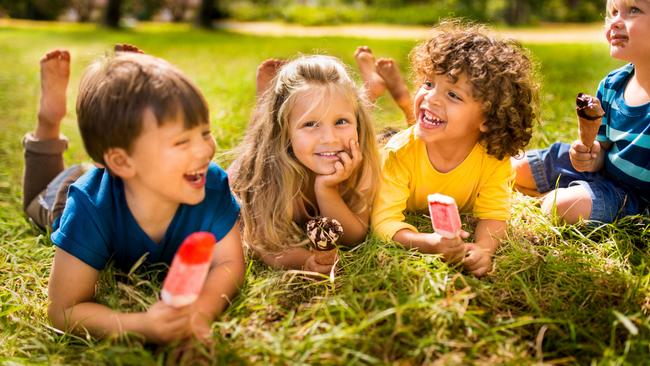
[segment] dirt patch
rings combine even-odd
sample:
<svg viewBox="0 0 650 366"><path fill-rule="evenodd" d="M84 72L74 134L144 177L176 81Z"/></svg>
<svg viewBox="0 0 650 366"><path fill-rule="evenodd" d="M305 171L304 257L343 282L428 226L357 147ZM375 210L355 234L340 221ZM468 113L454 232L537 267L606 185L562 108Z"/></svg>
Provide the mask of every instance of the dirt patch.
<svg viewBox="0 0 650 366"><path fill-rule="evenodd" d="M370 25L315 26L311 27L273 22L247 22L225 21L218 23L218 28L239 33L280 37L284 36L303 37L323 37L327 36L340 37L350 37L384 39L395 39L418 40L428 38L431 28L420 26ZM507 29L493 28L493 33L502 38L513 38L523 43L596 43L605 42L603 24L589 24L587 25L543 25L537 28Z"/></svg>

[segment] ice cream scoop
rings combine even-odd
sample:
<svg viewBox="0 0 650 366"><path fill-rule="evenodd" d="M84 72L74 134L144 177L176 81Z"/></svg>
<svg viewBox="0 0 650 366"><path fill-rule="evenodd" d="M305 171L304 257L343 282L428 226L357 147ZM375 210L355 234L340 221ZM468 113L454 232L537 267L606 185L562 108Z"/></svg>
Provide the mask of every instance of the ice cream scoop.
<svg viewBox="0 0 650 366"><path fill-rule="evenodd" d="M317 217L308 221L306 227L307 235L315 251L315 259L318 264L333 264L337 253L336 241L343 235L343 229L341 224L335 219L327 217Z"/></svg>
<svg viewBox="0 0 650 366"><path fill-rule="evenodd" d="M601 106L600 101L596 98L590 95L582 93L578 93L576 100L576 108L579 124L579 133L581 142L590 149L592 147L597 135L600 126L602 122L602 118L605 113Z"/></svg>

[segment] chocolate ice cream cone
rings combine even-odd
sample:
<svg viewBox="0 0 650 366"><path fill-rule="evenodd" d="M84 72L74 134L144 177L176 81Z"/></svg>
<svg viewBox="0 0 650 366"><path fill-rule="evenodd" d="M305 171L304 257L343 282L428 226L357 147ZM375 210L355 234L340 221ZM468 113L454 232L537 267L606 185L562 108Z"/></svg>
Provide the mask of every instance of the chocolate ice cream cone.
<svg viewBox="0 0 650 366"><path fill-rule="evenodd" d="M337 220L326 217L316 217L308 222L306 226L307 234L313 249L316 263L323 265L333 265L336 259L338 249L336 243L339 238L343 235L343 229L341 225Z"/></svg>
<svg viewBox="0 0 650 366"><path fill-rule="evenodd" d="M579 124L579 133L581 142L590 149L593 145L600 127L604 113L599 100L596 98L587 94L579 93L576 99L576 108Z"/></svg>

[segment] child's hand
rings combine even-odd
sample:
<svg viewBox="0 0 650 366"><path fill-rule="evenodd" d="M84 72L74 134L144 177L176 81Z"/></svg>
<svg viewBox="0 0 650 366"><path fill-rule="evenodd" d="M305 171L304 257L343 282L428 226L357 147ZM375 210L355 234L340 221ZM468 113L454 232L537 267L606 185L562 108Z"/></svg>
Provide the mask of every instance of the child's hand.
<svg viewBox="0 0 650 366"><path fill-rule="evenodd" d="M194 308L190 317L190 327L191 333L196 339L205 344L209 344L213 342L212 335L212 319L208 316L202 313L195 307Z"/></svg>
<svg viewBox="0 0 650 366"><path fill-rule="evenodd" d="M331 263L325 264L320 264L316 262L316 257L315 253L307 258L304 265L303 269L307 271L316 272L328 275L330 273L333 267L336 262L336 257Z"/></svg>
<svg viewBox="0 0 650 366"><path fill-rule="evenodd" d="M362 155L360 150L358 141L350 140L349 146L350 150L350 155L346 152L342 152L338 154L340 161L338 161L334 164L335 172L328 175L318 175L315 180L316 187L334 188L338 189L338 185L348 179L351 175L359 166L362 160Z"/></svg>
<svg viewBox="0 0 650 366"><path fill-rule="evenodd" d="M192 306L190 305L184 307L176 308L166 304L159 300L158 302L151 306L144 315L143 329L143 333L147 340L159 344L164 344L189 337L191 335L190 322L190 315Z"/></svg>
<svg viewBox="0 0 650 366"><path fill-rule="evenodd" d="M492 270L492 260L493 254L492 252L473 243L469 243L465 245L467 254L466 255L462 262L465 269L477 277L482 277Z"/></svg>
<svg viewBox="0 0 650 366"><path fill-rule="evenodd" d="M436 233L427 234L429 244L428 248L424 250L425 253L434 254L441 254L445 261L449 263L458 263L462 261L465 255L466 247L463 239L469 237L469 233L462 231L460 235L451 239L443 237Z"/></svg>
<svg viewBox="0 0 650 366"><path fill-rule="evenodd" d="M571 163L576 170L580 172L593 172L597 170L597 158L601 150L601 144L596 140L590 149L579 140L575 140L572 145L569 152Z"/></svg>

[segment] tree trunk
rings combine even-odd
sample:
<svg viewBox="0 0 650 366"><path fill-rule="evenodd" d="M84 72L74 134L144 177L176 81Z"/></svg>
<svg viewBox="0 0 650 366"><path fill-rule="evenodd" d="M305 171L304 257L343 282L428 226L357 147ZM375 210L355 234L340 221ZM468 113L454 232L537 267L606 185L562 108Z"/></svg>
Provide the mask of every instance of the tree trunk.
<svg viewBox="0 0 650 366"><path fill-rule="evenodd" d="M108 0L107 5L105 10L104 21L104 25L111 28L119 28L119 23L121 16L121 10L122 0Z"/></svg>
<svg viewBox="0 0 650 366"><path fill-rule="evenodd" d="M215 8L214 0L201 0L199 11L197 15L196 22L199 27L204 28L212 28L212 24L214 16L216 15Z"/></svg>
<svg viewBox="0 0 650 366"><path fill-rule="evenodd" d="M506 8L504 17L507 24L512 25L520 24L524 23L528 21L529 13L529 7L527 3L523 1L519 0L508 0Z"/></svg>

